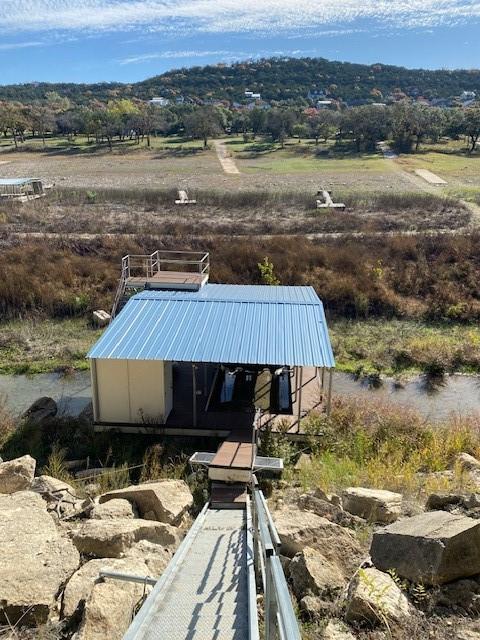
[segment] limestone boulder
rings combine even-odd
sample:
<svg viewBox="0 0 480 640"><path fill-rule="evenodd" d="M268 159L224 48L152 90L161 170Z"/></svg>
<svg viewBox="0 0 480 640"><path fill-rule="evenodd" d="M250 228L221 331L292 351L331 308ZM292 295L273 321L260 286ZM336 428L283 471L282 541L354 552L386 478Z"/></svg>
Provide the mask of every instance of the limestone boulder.
<svg viewBox="0 0 480 640"><path fill-rule="evenodd" d="M113 499L102 504L96 504L93 508L90 514L90 517L95 520L105 520L128 519L133 519L135 515L132 505L128 500L122 499Z"/></svg>
<svg viewBox="0 0 480 640"><path fill-rule="evenodd" d="M0 494L11 494L18 491L28 490L32 483L34 477L36 462L31 456L27 455L9 461L0 463Z"/></svg>
<svg viewBox="0 0 480 640"><path fill-rule="evenodd" d="M389 575L374 568L359 569L349 585L345 605L345 614L347 622L363 624L367 623L372 625L383 624L387 625L391 623L400 624L410 617L412 612L410 603L393 579Z"/></svg>
<svg viewBox="0 0 480 640"><path fill-rule="evenodd" d="M154 521L139 519L119 519L115 520L87 520L71 533L73 542L80 553L103 558L119 558L138 541L145 540L166 547L177 547L179 540L178 530L170 525Z"/></svg>
<svg viewBox="0 0 480 640"><path fill-rule="evenodd" d="M130 625L136 608L141 602L144 591L144 585L114 580L108 578L95 584L85 602L82 619L79 629L75 635L73 640L121 640ZM129 571L144 573L145 569L140 565L130 565ZM147 593L151 589L147 588Z"/></svg>
<svg viewBox="0 0 480 640"><path fill-rule="evenodd" d="M319 622L330 616L334 615L336 605L333 601L323 600L317 596L307 595L302 598L299 602L299 608L302 613L302 617Z"/></svg>
<svg viewBox="0 0 480 640"><path fill-rule="evenodd" d="M56 496L62 496L69 495L76 500L78 497L76 490L69 484L63 481L47 475L42 475L34 478L31 485L31 490L38 493L48 501L51 495Z"/></svg>
<svg viewBox="0 0 480 640"><path fill-rule="evenodd" d="M303 494L298 499L298 506L303 510L311 511L317 515L325 518L345 527L354 527L366 523L363 519L347 512L338 504L329 500L320 498L310 494Z"/></svg>
<svg viewBox="0 0 480 640"><path fill-rule="evenodd" d="M382 570L395 569L398 575L413 581L428 584L441 584L480 573L480 521L461 515L455 515L442 511L432 511L402 520L379 530L374 533L371 548L371 558L376 567Z"/></svg>
<svg viewBox="0 0 480 640"><path fill-rule="evenodd" d="M311 512L304 511L292 504L272 513L273 517L282 545L282 554L291 558L307 547L320 551L327 560L333 563L337 563L344 570L346 575L352 574L362 561L364 554L359 544L351 531Z"/></svg>
<svg viewBox="0 0 480 640"><path fill-rule="evenodd" d="M76 489L67 483L47 475L42 475L34 478L31 486L31 490L39 494L46 501L48 510L54 512L60 516L73 515L88 507L89 502L79 498L77 494Z"/></svg>
<svg viewBox="0 0 480 640"><path fill-rule="evenodd" d="M47 512L45 502L38 494L26 491L0 496L0 622L5 623L7 618L12 625L22 618L22 624L40 624L46 622L55 603L57 593L78 567L80 562L79 553L69 539L62 537L52 518Z"/></svg>
<svg viewBox="0 0 480 640"><path fill-rule="evenodd" d="M87 562L72 575L64 590L62 599L61 614L62 618L69 618L82 611L92 592L96 584L101 581L99 575L101 570L115 571L125 573L129 573L144 576L150 575L149 570L144 561L139 558L129 558L111 559L94 559ZM117 583L120 589L126 583ZM113 588L114 582L107 579Z"/></svg>
<svg viewBox="0 0 480 640"><path fill-rule="evenodd" d="M455 463L462 471L467 472L480 472L480 461L473 456L467 453L459 453L455 459Z"/></svg>
<svg viewBox="0 0 480 640"><path fill-rule="evenodd" d="M126 557L139 559L147 565L150 577L159 578L163 573L168 564L172 558L176 550L176 546L171 546L165 547L145 540L141 540L126 552Z"/></svg>
<svg viewBox="0 0 480 640"><path fill-rule="evenodd" d="M462 494L442 493L433 493L428 496L427 501L425 506L426 510L432 511L441 510L448 510L453 507L459 506L463 504L464 497Z"/></svg>
<svg viewBox="0 0 480 640"><path fill-rule="evenodd" d="M355 640L355 636L353 635L345 624L338 620L330 620L325 628L323 632L322 640Z"/></svg>
<svg viewBox="0 0 480 640"><path fill-rule="evenodd" d="M137 509L140 516L145 519L154 519L160 522L178 526L182 521L188 510L193 504L193 498L187 484L182 480L166 480L157 482L147 483L109 492L99 497L99 502L103 503L113 499L126 499L133 503Z"/></svg>
<svg viewBox="0 0 480 640"><path fill-rule="evenodd" d="M305 596L310 594L325 599L335 599L346 585L346 582L343 570L339 565L326 559L319 551L306 547L293 558L289 566L289 576L292 583L294 593L299 600Z"/></svg>
<svg viewBox="0 0 480 640"><path fill-rule="evenodd" d="M342 494L342 500L343 508L350 513L365 519L371 522L386 524L396 521L401 514L402 504L402 495L397 493L383 490L371 489L359 487L352 487L346 489Z"/></svg>

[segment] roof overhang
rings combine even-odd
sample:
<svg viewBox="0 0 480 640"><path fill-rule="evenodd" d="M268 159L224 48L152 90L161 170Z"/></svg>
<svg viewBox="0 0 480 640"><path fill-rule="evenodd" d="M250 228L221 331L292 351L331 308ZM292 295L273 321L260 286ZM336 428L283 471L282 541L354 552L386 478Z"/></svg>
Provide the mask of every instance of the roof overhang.
<svg viewBox="0 0 480 640"><path fill-rule="evenodd" d="M335 364L322 304L311 287L243 287L239 285L206 285L199 293L148 291L133 296L89 353L88 357L94 359L157 360L180 362L292 366L308 366L332 368Z"/></svg>

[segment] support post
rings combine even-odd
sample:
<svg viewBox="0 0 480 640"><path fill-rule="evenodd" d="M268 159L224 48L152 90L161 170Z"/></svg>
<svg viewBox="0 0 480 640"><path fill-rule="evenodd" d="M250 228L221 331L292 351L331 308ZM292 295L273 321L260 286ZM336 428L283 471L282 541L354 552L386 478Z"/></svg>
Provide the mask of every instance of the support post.
<svg viewBox="0 0 480 640"><path fill-rule="evenodd" d="M303 367L300 367L299 379L298 390L298 396L297 400L298 404L298 413L297 417L298 421L298 432L300 429L301 410L302 396L303 374Z"/></svg>
<svg viewBox="0 0 480 640"><path fill-rule="evenodd" d="M197 425L197 406L196 371L196 365L192 362L192 389L193 391L192 404L193 426L196 427Z"/></svg>
<svg viewBox="0 0 480 640"><path fill-rule="evenodd" d="M333 374L333 370L329 368L329 382L328 387L327 408L327 416L329 416L331 411L331 402L332 390Z"/></svg>

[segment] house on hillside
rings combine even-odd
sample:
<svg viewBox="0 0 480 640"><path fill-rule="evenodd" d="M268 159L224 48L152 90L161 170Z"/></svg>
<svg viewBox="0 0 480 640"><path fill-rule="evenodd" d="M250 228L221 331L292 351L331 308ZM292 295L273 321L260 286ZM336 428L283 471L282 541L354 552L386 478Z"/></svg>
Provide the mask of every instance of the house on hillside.
<svg viewBox="0 0 480 640"><path fill-rule="evenodd" d="M154 97L149 100L149 104L154 105L152 106L164 107L168 106L170 104L170 100L164 97Z"/></svg>
<svg viewBox="0 0 480 640"><path fill-rule="evenodd" d="M311 286L230 285L209 283L209 254L158 251L148 256L124 256L117 301L124 300L124 305L88 355L91 362L94 420L97 430L224 437L233 428L247 427L260 412L260 425L285 428L293 435L301 434L301 419L312 409L329 412L334 360L322 303Z"/></svg>

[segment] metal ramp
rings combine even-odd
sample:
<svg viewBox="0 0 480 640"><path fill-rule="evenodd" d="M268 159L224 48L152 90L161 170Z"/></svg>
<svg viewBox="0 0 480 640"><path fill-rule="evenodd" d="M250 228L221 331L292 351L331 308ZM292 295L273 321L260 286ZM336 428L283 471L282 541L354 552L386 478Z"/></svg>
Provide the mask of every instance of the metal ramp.
<svg viewBox="0 0 480 640"><path fill-rule="evenodd" d="M244 509L212 509L209 502L197 518L164 573L158 581L149 577L123 575L107 571L100 572L100 576L155 585L122 640L261 640L301 640L301 635L280 559L281 543L263 494L254 476ZM264 623L261 635L258 628L257 590L263 591L264 600Z"/></svg>
<svg viewBox="0 0 480 640"><path fill-rule="evenodd" d="M169 566L156 585L126 634L123 640L255 640L258 636L253 551L249 522L249 509L239 510L212 509L207 506L198 517Z"/></svg>

